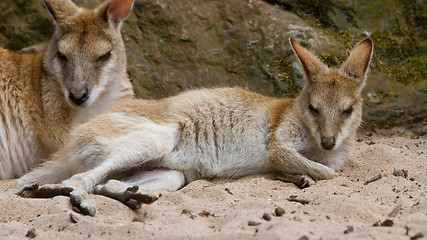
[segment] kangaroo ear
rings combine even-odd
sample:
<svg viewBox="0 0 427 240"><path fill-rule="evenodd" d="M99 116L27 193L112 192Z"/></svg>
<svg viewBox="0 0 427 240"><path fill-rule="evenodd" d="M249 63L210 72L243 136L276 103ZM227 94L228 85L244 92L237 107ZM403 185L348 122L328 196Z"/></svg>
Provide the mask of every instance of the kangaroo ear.
<svg viewBox="0 0 427 240"><path fill-rule="evenodd" d="M106 2L99 6L96 11L97 11L104 20L111 24L113 24L114 28L118 29L119 30L121 26L122 21L126 19L128 16L133 6L134 2L134 0L111 0L113 1Z"/></svg>
<svg viewBox="0 0 427 240"><path fill-rule="evenodd" d="M75 14L78 10L78 8L72 1L68 0L43 0L44 3L50 13L56 22L60 23L62 21L68 17Z"/></svg>
<svg viewBox="0 0 427 240"><path fill-rule="evenodd" d="M373 43L371 39L367 38L357 43L353 50L348 54L348 59L345 61L340 70L344 73L354 78L360 79L364 79L368 69L369 64L371 60L373 52Z"/></svg>
<svg viewBox="0 0 427 240"><path fill-rule="evenodd" d="M299 61L299 64L307 78L308 82L309 81L313 78L312 77L318 74L328 71L328 67L324 64L317 58L304 48L297 43L296 42L293 38L289 39L293 50Z"/></svg>

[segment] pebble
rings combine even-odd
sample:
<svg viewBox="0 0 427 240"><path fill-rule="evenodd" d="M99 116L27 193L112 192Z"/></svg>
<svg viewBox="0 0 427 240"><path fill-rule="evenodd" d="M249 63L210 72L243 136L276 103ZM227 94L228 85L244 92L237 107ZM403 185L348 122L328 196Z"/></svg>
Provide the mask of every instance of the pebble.
<svg viewBox="0 0 427 240"><path fill-rule="evenodd" d="M270 221L271 219L271 218L270 214L266 213L263 214L263 219L267 220L265 221Z"/></svg>
<svg viewBox="0 0 427 240"><path fill-rule="evenodd" d="M79 219L75 214L71 213L70 214L70 219L72 223L76 223L80 220Z"/></svg>
<svg viewBox="0 0 427 240"><path fill-rule="evenodd" d="M347 234L353 232L354 230L353 226L348 226L346 230L345 229L344 234Z"/></svg>
<svg viewBox="0 0 427 240"><path fill-rule="evenodd" d="M261 223L253 221L248 221L248 226L257 226L261 224Z"/></svg>
<svg viewBox="0 0 427 240"><path fill-rule="evenodd" d="M285 211L282 207L277 207L275 210L275 215L280 217L280 216L284 215Z"/></svg>
<svg viewBox="0 0 427 240"><path fill-rule="evenodd" d="M31 238L35 238L36 236L36 232L35 228L30 228L27 232L26 237Z"/></svg>

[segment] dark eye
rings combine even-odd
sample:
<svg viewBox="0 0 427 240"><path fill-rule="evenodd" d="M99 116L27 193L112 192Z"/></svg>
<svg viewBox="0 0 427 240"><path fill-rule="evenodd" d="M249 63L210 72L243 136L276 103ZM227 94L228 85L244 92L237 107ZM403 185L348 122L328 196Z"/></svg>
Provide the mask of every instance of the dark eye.
<svg viewBox="0 0 427 240"><path fill-rule="evenodd" d="M60 61L67 62L68 60L66 56L62 53L59 51L56 53L56 56Z"/></svg>
<svg viewBox="0 0 427 240"><path fill-rule="evenodd" d="M111 57L111 51L110 51L106 52L107 53L100 55L102 56L99 56L97 60L98 62L102 61L106 61L110 59Z"/></svg>
<svg viewBox="0 0 427 240"><path fill-rule="evenodd" d="M349 107L349 108L343 111L342 114L345 115L350 115L353 111L353 107Z"/></svg>
<svg viewBox="0 0 427 240"><path fill-rule="evenodd" d="M315 108L310 104L308 108L309 108L309 109L312 113L317 114L319 113L318 109Z"/></svg>

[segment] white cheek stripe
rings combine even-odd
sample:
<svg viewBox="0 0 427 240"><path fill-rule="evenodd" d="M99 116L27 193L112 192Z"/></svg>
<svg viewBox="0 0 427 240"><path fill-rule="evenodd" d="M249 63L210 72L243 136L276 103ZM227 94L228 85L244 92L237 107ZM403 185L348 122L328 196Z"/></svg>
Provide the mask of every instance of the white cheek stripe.
<svg viewBox="0 0 427 240"><path fill-rule="evenodd" d="M77 108L77 112L75 116L73 121L73 125L76 125L85 122L93 117L98 114L108 109L113 105L119 102L128 93L121 91L123 88L123 84L125 79L124 74L120 73L115 73L111 71L114 67L114 61L109 61L104 67L100 76L100 80L99 84L92 89L89 99L87 103L87 107L81 108Z"/></svg>

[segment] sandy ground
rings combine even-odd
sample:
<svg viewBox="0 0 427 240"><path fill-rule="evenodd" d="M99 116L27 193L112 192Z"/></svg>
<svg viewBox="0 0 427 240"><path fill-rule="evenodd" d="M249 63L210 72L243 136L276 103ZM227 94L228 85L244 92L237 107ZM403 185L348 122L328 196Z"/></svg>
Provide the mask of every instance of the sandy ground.
<svg viewBox="0 0 427 240"><path fill-rule="evenodd" d="M427 239L427 137L415 137L403 136L398 131L382 130L375 132L365 132L360 134L354 153L338 177L332 180L322 181L311 187L301 190L291 184L278 181L271 175L251 176L236 180L201 180L193 182L177 192L161 192L162 196L153 204L143 206L139 211L132 211L120 203L102 196L93 196L97 209L97 214L93 217L81 215L72 211L68 197L61 196L50 199L26 199L16 196L16 180L0 181L0 239L24 239L32 236L28 231L33 228L37 239L134 239L138 238L153 239L412 239ZM407 178L393 175L393 169L409 171ZM310 202L306 204L287 200L293 195ZM285 211L284 215L279 217L274 214L276 207L282 207ZM366 185L365 181L379 174L383 177ZM262 219L265 213L271 216L270 220ZM373 226L376 222L379 226Z"/></svg>

